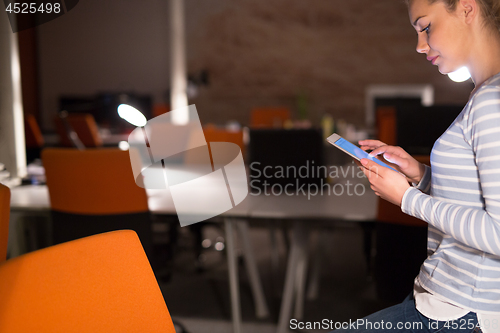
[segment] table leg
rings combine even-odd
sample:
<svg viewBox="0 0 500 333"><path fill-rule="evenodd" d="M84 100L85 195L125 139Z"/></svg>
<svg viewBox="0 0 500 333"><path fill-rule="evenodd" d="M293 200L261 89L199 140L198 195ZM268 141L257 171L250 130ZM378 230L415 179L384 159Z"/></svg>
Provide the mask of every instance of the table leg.
<svg viewBox="0 0 500 333"><path fill-rule="evenodd" d="M248 272L255 305L256 316L259 318L265 318L269 316L269 312L265 298L253 251L249 237L249 228L247 220L238 220L236 224L238 230L241 237L245 260L244 260L246 268Z"/></svg>
<svg viewBox="0 0 500 333"><path fill-rule="evenodd" d="M308 256L307 249L303 250L305 251L301 251L298 261L297 266L296 277L296 285L295 283L296 291L296 297L294 314L294 318L300 320L303 318L304 301L306 280L307 276L308 261L307 254Z"/></svg>
<svg viewBox="0 0 500 333"><path fill-rule="evenodd" d="M273 290L273 296L278 296L280 292L277 287L280 283L279 276L279 254L277 242L277 228L276 223L272 222L274 223L269 223L269 232L271 248L271 254L270 252L271 262L271 280L272 286L271 290Z"/></svg>
<svg viewBox="0 0 500 333"><path fill-rule="evenodd" d="M228 270L230 286L231 307L233 326L233 333L241 333L241 312L240 305L239 286L236 257L235 252L235 246L233 228L233 222L229 217L224 219L226 237L227 243L227 250Z"/></svg>
<svg viewBox="0 0 500 333"><path fill-rule="evenodd" d="M22 214L18 214L15 212L11 212L9 222L8 248L8 258L13 258L27 252L26 248L27 248L24 235L24 224L22 218Z"/></svg>
<svg viewBox="0 0 500 333"><path fill-rule="evenodd" d="M320 274L321 276L322 254L323 256L324 245L327 241L327 235L319 230L317 237L316 246L314 252L314 254L311 265L312 265L311 273L307 290L307 300L316 300L318 296L319 292Z"/></svg>
<svg viewBox="0 0 500 333"><path fill-rule="evenodd" d="M289 326L289 322L291 318L292 309L294 298L295 277L302 257L305 256L308 237L308 229L305 223L296 220L293 224L291 246L289 254L286 272L284 289L278 324L278 333L287 333Z"/></svg>

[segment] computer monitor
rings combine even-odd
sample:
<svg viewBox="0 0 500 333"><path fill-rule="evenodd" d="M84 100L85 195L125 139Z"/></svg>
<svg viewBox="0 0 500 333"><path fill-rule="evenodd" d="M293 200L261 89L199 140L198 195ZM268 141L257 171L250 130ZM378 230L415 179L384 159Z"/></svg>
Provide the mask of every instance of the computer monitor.
<svg viewBox="0 0 500 333"><path fill-rule="evenodd" d="M263 188L265 182L271 186L275 184L281 185L281 188L288 185L291 190L305 184L317 184L319 187L326 174L318 167L323 166L323 150L324 146L321 132L317 129L250 129L250 136L248 160L250 176L251 188Z"/></svg>
<svg viewBox="0 0 500 333"><path fill-rule="evenodd" d="M135 127L119 117L117 110L118 105L123 103L126 99L126 103L140 110L149 121L152 115L152 100L151 96L128 92L104 92L91 96L61 96L59 100L59 106L60 110L65 110L69 113L89 113L93 115L97 124L101 127L107 128L113 133L123 133L129 131Z"/></svg>

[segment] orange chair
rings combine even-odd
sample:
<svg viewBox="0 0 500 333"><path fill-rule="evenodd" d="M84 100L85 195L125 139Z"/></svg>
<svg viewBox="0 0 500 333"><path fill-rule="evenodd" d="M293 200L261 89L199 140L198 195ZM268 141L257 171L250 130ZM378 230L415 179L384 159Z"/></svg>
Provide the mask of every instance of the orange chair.
<svg viewBox="0 0 500 333"><path fill-rule="evenodd" d="M0 332L35 332L39 333L60 332L84 333L92 332L121 333L126 332L175 333L174 325L155 277L137 235L131 230L121 230L88 237L35 251L7 261L0 265Z"/></svg>
<svg viewBox="0 0 500 333"><path fill-rule="evenodd" d="M27 161L29 162L35 159L40 157L40 153L45 143L44 139L39 126L35 117L31 114L26 114L24 118L25 139L26 147Z"/></svg>
<svg viewBox="0 0 500 333"><path fill-rule="evenodd" d="M389 145L397 145L397 113L395 107L379 107L377 110L377 125L378 139L383 142ZM408 225L411 226L427 226L427 223L419 219L403 213L399 207L379 198L378 201L378 213L377 220L383 222ZM430 156L419 155L421 156L414 156L419 162L430 165Z"/></svg>
<svg viewBox="0 0 500 333"><path fill-rule="evenodd" d="M284 122L290 119L290 110L285 107L262 107L260 108L255 108L251 110L250 127L283 127Z"/></svg>
<svg viewBox="0 0 500 333"><path fill-rule="evenodd" d="M240 148L244 157L245 147L243 137L243 130L235 131L229 131L224 129L218 128L213 125L207 125L202 128L207 142L229 142L237 144Z"/></svg>
<svg viewBox="0 0 500 333"><path fill-rule="evenodd" d="M79 139L85 147L89 148L92 147L102 147L102 140L98 131L98 127L93 116L91 114L81 113L68 114L66 119L73 130L77 134ZM56 115L55 120L56 130L59 136L61 145L67 147L73 147L74 145L68 136L68 132L62 119Z"/></svg>
<svg viewBox="0 0 500 333"><path fill-rule="evenodd" d="M39 148L43 147L44 143L44 139L42 135L41 131L35 117L31 114L27 114L25 117L25 134L26 144L27 148Z"/></svg>
<svg viewBox="0 0 500 333"><path fill-rule="evenodd" d="M147 195L145 189L137 186L135 182L128 152L113 148L109 148L80 150L68 148L47 148L42 153L42 159L46 174L46 179L51 205L53 225L53 243L59 243L103 232L120 229L132 229L137 232L148 255L152 248L152 224L148 206Z"/></svg>
<svg viewBox="0 0 500 333"><path fill-rule="evenodd" d="M166 104L162 103L164 104L154 104L153 107L152 114L153 118L161 115L166 113L170 111L170 106Z"/></svg>
<svg viewBox="0 0 500 333"><path fill-rule="evenodd" d="M9 227L10 205L10 189L4 185L0 184L0 262L6 261L7 251L8 235Z"/></svg>

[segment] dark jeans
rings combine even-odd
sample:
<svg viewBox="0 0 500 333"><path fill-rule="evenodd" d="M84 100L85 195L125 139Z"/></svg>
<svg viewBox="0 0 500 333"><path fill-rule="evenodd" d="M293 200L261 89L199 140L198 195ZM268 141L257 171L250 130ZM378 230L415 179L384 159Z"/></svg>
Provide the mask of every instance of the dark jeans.
<svg viewBox="0 0 500 333"><path fill-rule="evenodd" d="M433 333L438 332L442 333L455 332L477 332L481 332L480 328L475 326L479 323L475 313L471 312L460 318L448 322L429 319L416 310L415 304L412 293L401 303L377 312L366 317L350 323L345 323L342 329L335 330L334 332L402 332L412 332Z"/></svg>

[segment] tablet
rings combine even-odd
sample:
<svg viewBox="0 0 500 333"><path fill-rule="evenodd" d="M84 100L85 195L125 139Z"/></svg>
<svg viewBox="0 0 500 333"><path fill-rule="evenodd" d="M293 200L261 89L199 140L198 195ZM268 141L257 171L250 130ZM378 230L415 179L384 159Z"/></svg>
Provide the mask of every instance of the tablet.
<svg viewBox="0 0 500 333"><path fill-rule="evenodd" d="M373 161L382 166L386 167L399 173L400 172L383 162L376 158L371 156L360 148L348 141L343 138L338 134L334 133L326 139L329 143L333 145L349 155L355 159L359 161L363 158L366 158Z"/></svg>

